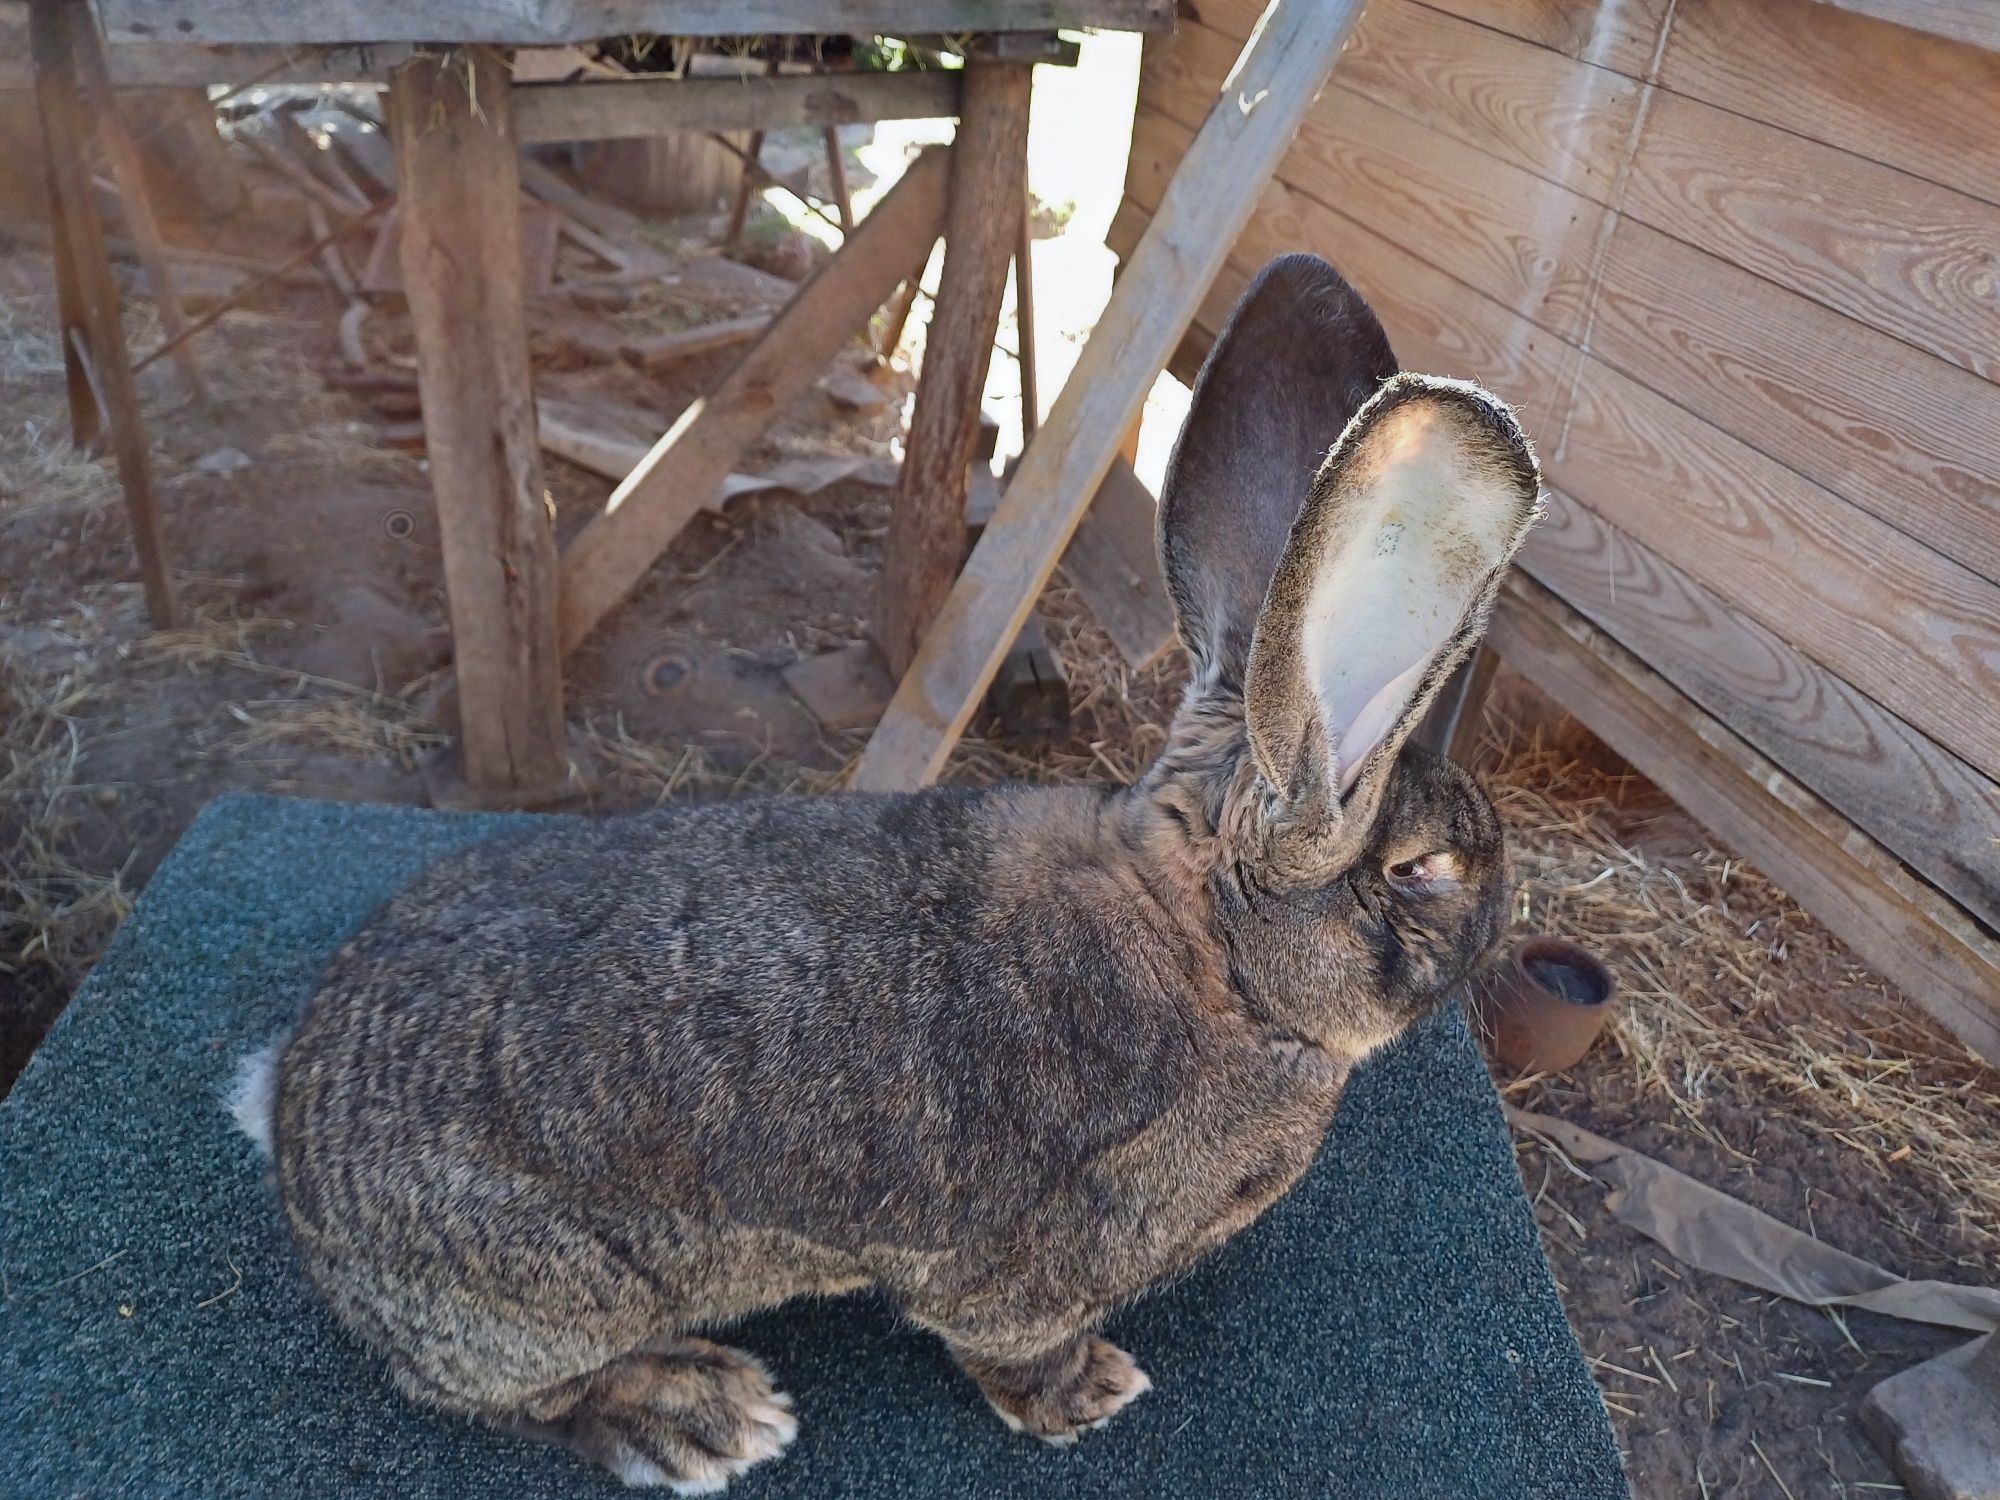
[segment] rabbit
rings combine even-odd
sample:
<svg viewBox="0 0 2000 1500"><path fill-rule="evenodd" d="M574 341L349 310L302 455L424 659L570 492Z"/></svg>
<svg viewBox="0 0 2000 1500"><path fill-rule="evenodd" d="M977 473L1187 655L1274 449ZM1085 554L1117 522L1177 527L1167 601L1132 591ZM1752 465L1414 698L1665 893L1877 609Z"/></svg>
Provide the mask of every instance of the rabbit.
<svg viewBox="0 0 2000 1500"><path fill-rule="evenodd" d="M939 1336L1009 1428L1067 1445L1151 1388L1147 1374L1097 1330L1108 1312L1222 1244L1286 1193L1316 1155L1354 1065L1439 1005L1500 934L1506 904L1501 826L1469 775L1405 742L1444 679L1473 649L1506 566L1539 508L1537 464L1510 411L1473 385L1402 374L1368 305L1322 260L1275 260L1245 293L1204 367L1159 506L1159 549L1192 675L1159 760L1131 787L943 787L910 794L751 799L552 827L480 846L439 864L386 904L342 949L242 1110L268 1134L282 1211L311 1283L416 1401L571 1446L631 1484L704 1494L785 1448L798 1430L793 1406L755 1357L693 1333L795 1297L877 1288L908 1320Z"/></svg>

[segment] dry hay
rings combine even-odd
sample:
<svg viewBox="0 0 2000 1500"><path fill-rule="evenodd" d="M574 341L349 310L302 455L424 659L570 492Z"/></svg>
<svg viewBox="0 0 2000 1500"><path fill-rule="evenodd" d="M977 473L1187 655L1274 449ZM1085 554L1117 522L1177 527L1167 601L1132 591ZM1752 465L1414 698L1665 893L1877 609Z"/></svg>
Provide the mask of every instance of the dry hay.
<svg viewBox="0 0 2000 1500"><path fill-rule="evenodd" d="M1618 765L1574 723L1523 727L1498 714L1489 717L1482 757L1489 791L1507 826L1515 879L1515 928L1569 937L1605 957L1617 975L1622 1001L1608 1038L1645 1093L1662 1099L1688 1126L1731 1157L1743 1157L1708 1116L1707 1105L1728 1089L1753 1096L1760 1111L1793 1113L1848 1154L1837 1170L1922 1180L1966 1248L2000 1255L2000 1075L1851 957L1833 936L1759 872L1714 846L1650 851L1646 826L1665 818L1692 829L1650 785ZM1508 1091L1531 1092L1537 1081L1525 1080Z"/></svg>

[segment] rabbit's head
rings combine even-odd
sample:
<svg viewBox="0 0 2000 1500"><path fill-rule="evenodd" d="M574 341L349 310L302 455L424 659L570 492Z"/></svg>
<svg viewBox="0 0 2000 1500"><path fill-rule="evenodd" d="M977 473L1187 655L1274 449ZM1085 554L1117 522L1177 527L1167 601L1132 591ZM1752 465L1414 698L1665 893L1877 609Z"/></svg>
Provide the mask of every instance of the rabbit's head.
<svg viewBox="0 0 2000 1500"><path fill-rule="evenodd" d="M1203 369L1161 500L1159 547L1193 677L1161 758L1136 790L1151 813L1149 841L1160 860L1203 891L1238 990L1263 1020L1327 1050L1354 1057L1389 1039L1435 1006L1500 935L1507 884L1500 826L1488 801L1462 769L1405 743L1447 677L1473 651L1508 563L1539 509L1537 467L1523 434L1503 404L1470 384L1400 374L1386 337L1369 307L1324 261L1296 255L1272 263L1245 294Z"/></svg>

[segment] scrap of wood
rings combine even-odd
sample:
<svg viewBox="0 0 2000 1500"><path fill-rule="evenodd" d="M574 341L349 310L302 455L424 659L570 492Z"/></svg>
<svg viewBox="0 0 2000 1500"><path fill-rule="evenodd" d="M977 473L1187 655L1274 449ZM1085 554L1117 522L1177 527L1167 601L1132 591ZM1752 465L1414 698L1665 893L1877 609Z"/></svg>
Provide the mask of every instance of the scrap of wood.
<svg viewBox="0 0 2000 1500"><path fill-rule="evenodd" d="M651 137L675 130L736 131L831 125L850 122L954 117L958 110L958 73L949 71L819 73L777 77L653 79L522 85L515 89L516 118L522 144Z"/></svg>
<svg viewBox="0 0 2000 1500"><path fill-rule="evenodd" d="M699 327L625 339L620 348L624 357L648 369L662 369L684 360L734 347L758 337L769 325L771 317L765 313L707 323Z"/></svg>
<svg viewBox="0 0 2000 1500"><path fill-rule="evenodd" d="M1023 458L991 522L930 629L856 769L854 786L871 790L909 789L932 780L966 724L1108 470L1123 432L1141 410L1151 385L1177 344L1337 57L1362 8L1361 0L1274 0L1164 194L1162 206L1126 266L1079 361Z"/></svg>
<svg viewBox="0 0 2000 1500"><path fill-rule="evenodd" d="M894 694L895 683L872 646L864 641L800 660L783 669L781 676L788 689L794 694L828 733L867 727L877 721Z"/></svg>
<svg viewBox="0 0 2000 1500"><path fill-rule="evenodd" d="M643 575L743 452L806 389L841 345L860 331L902 278L913 273L929 254L942 225L949 152L931 148L919 156L835 257L812 278L714 390L691 406L614 491L603 512L570 544L562 568L561 639L564 651L575 648Z"/></svg>

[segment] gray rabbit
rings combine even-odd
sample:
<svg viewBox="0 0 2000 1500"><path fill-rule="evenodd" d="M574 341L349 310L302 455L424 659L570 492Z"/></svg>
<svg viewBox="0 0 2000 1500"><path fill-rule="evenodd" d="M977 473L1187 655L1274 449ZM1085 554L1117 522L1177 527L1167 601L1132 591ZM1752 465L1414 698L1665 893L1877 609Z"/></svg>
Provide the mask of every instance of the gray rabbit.
<svg viewBox="0 0 2000 1500"><path fill-rule="evenodd" d="M1288 1190L1317 1152L1354 1063L1436 1007L1502 930L1502 834L1492 809L1465 773L1404 743L1444 678L1469 652L1539 501L1535 461L1507 409L1470 385L1402 375L1369 307L1323 261L1275 261L1246 293L1203 371L1160 508L1160 545L1193 677L1160 760L1131 788L941 788L911 795L752 800L554 827L446 860L385 906L341 951L289 1040L243 1082L238 1117L271 1148L285 1216L311 1281L417 1401L568 1444L632 1483L701 1494L783 1449L797 1431L791 1403L749 1354L689 1334L792 1297L873 1287L944 1342L1009 1427L1068 1444L1150 1388L1134 1360L1095 1331L1108 1311L1225 1242Z"/></svg>

